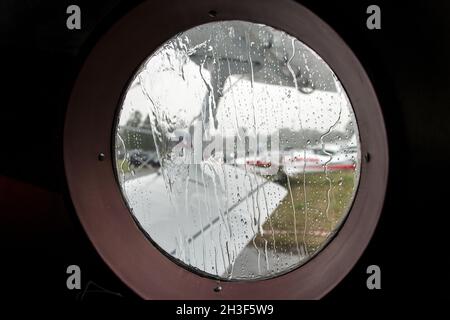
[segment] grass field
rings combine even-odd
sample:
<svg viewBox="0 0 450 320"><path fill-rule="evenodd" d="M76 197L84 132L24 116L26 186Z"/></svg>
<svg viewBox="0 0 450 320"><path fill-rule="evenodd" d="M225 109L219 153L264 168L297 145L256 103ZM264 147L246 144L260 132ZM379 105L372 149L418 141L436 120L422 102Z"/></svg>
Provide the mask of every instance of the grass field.
<svg viewBox="0 0 450 320"><path fill-rule="evenodd" d="M305 183L302 175L289 179L292 196L288 194L263 226L264 236L259 236L254 240L258 246L263 246L267 239L267 248L273 250L275 245L276 252L296 253L297 248L297 242L300 248L305 244L309 254L316 251L326 239L336 228L342 220L351 204L356 177L356 172L349 170L328 172L328 177L323 173L307 173ZM282 185L289 190L288 180Z"/></svg>

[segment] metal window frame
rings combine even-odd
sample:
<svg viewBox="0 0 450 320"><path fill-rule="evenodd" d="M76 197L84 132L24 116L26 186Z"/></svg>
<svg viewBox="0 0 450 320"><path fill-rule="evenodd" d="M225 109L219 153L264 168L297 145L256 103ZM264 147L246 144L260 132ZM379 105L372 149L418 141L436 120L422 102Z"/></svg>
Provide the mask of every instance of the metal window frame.
<svg viewBox="0 0 450 320"><path fill-rule="evenodd" d="M148 0L132 10L115 24L98 42L86 60L75 83L68 105L64 133L64 162L69 190L76 212L88 236L103 259L125 284L144 299L317 299L322 297L338 284L352 268L365 249L376 227L383 205L388 173L388 153L386 132L380 106L370 80L358 60L347 45L326 23L300 4L289 0L198 0L188 3L182 0ZM241 20L265 24L284 31L300 40L317 52L335 72L346 91L354 110L359 130L362 156L359 186L350 212L334 238L308 262L289 272L274 278L255 281L220 281L194 273L175 263L150 242L135 222L123 198L115 176L112 143L117 112L128 83L144 60L162 44L178 33L201 24L220 20Z"/></svg>

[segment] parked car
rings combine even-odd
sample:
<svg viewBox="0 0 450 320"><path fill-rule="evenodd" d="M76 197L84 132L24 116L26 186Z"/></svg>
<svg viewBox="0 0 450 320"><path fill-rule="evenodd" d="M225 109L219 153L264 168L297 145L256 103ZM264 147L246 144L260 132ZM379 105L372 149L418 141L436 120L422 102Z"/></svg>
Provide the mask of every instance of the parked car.
<svg viewBox="0 0 450 320"><path fill-rule="evenodd" d="M150 166L154 168L158 168L160 167L160 163L156 152L152 151L134 150L133 150L129 152L129 159L131 166L136 167L146 166Z"/></svg>

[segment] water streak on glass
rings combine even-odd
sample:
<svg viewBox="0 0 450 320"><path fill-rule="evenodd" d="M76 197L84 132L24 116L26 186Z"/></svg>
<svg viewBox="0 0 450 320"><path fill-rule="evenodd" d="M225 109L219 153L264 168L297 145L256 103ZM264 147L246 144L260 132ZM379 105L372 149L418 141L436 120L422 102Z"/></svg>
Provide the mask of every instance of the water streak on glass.
<svg viewBox="0 0 450 320"><path fill-rule="evenodd" d="M121 105L116 129L115 160L118 179L123 195L135 220L147 237L164 252L194 271L222 279L248 280L272 277L285 273L305 263L323 248L338 230L349 211L358 185L360 166L360 148L357 124L350 101L337 77L322 58L296 38L268 26L241 21L228 21L205 24L179 34L165 43L147 58L131 80Z"/></svg>

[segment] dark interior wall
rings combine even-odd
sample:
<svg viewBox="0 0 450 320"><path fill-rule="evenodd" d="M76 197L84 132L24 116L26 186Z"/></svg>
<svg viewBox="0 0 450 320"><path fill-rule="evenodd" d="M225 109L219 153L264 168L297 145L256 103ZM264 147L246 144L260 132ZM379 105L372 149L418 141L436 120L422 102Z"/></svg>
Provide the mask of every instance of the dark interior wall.
<svg viewBox="0 0 450 320"><path fill-rule="evenodd" d="M450 22L448 18L450 3L445 1L424 1L416 3L404 1L328 1L306 0L301 2L335 29L359 58L373 82L384 113L390 148L390 175L384 210L376 232L365 253L350 274L327 296L328 300L396 298L400 296L415 298L450 298L447 288L450 284L448 238L447 178L450 135L449 85L450 81ZM66 106L74 80L88 52L106 29L140 1L50 1L36 0L20 1L4 0L0 3L1 65L2 80L0 179L1 243L3 284L11 295L76 298L79 293L67 291L65 267L70 264L79 264L83 272L83 282L92 281L106 289L134 298L134 294L119 281L93 249L78 221L67 192L62 157L62 132ZM366 269L369 264L378 264L382 271L382 290L370 291L365 287ZM365 27L366 9L369 4L379 4L382 14L382 30L370 31ZM80 5L82 12L82 30L70 31L66 28L66 7L71 4ZM110 298L116 295L89 293L85 298Z"/></svg>

